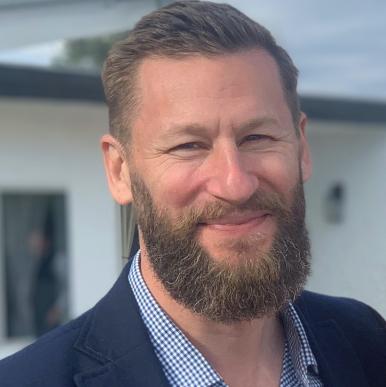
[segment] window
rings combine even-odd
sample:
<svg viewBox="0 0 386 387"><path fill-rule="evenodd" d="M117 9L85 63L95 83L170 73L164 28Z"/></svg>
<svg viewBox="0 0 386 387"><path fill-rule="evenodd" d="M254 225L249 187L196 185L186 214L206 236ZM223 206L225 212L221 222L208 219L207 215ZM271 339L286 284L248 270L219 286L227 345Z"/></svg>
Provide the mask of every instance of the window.
<svg viewBox="0 0 386 387"><path fill-rule="evenodd" d="M26 336L39 336L66 320L68 311L67 292L67 267L68 261L67 252L65 194L27 193L8 192L1 195L2 224L0 229L1 233L3 264L1 269L3 273L4 299L3 306L5 318L3 322L5 336L9 338L18 338Z"/></svg>

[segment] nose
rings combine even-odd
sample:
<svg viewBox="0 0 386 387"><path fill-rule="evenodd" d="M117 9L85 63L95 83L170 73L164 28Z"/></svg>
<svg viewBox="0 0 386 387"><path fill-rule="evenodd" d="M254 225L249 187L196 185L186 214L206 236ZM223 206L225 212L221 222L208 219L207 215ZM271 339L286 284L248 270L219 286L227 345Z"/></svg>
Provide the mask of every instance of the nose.
<svg viewBox="0 0 386 387"><path fill-rule="evenodd" d="M207 160L206 165L208 171L206 185L206 191L211 195L221 200L236 204L244 202L251 197L253 193L257 190L259 183L252 160L248 159L249 155L241 153L236 144L222 144L224 145L212 150L212 153Z"/></svg>

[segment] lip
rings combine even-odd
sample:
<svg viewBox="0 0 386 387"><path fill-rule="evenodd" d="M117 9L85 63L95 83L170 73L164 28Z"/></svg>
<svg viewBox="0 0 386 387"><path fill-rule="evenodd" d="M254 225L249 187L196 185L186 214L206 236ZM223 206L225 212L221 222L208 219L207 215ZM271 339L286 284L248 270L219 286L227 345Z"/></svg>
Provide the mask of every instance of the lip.
<svg viewBox="0 0 386 387"><path fill-rule="evenodd" d="M217 219L209 220L200 224L200 226L210 229L220 231L236 232L241 231L247 231L250 229L255 228L262 225L271 214L266 211L258 211L253 213L241 214L236 214L230 215L223 217Z"/></svg>

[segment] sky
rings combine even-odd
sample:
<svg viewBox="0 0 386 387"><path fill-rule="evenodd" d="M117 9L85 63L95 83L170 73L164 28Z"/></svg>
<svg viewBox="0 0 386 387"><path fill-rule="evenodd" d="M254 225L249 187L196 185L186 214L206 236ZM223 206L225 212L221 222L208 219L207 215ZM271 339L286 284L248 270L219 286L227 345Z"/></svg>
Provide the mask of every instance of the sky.
<svg viewBox="0 0 386 387"><path fill-rule="evenodd" d="M290 1L276 0L263 1L257 0L225 0L271 30L276 39L289 53L300 71L299 90L301 94L308 95L360 98L386 101L386 1L380 0L346 0L341 2L334 0L294 0ZM0 52L0 62L14 62L42 66L47 66L63 49L64 41L44 42L38 45Z"/></svg>

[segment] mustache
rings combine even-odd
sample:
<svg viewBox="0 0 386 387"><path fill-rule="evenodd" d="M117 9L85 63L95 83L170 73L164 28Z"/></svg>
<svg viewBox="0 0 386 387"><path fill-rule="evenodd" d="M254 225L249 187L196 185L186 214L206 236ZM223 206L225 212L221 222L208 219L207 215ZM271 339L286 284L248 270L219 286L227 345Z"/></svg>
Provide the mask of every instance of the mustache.
<svg viewBox="0 0 386 387"><path fill-rule="evenodd" d="M254 193L248 200L242 203L234 204L222 201L211 202L206 204L200 208L193 208L177 220L177 224L182 228L192 228L198 225L198 224L216 220L222 217L234 214L240 214L251 211L266 211L272 215L277 216L285 216L288 211L285 206L284 201L276 192L267 192L259 190Z"/></svg>

